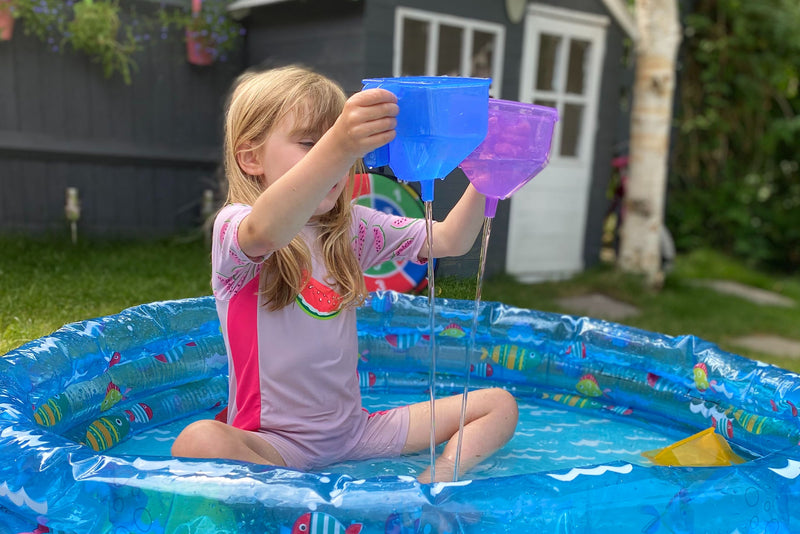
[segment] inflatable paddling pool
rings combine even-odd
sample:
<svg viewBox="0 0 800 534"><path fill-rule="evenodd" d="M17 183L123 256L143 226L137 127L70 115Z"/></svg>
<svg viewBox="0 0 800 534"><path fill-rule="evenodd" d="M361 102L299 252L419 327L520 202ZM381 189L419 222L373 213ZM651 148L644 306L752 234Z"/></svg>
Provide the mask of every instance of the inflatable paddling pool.
<svg viewBox="0 0 800 534"><path fill-rule="evenodd" d="M71 324L6 354L0 361L0 532L133 533L419 533L448 532L783 533L800 532L800 377L784 370L729 354L696 337L669 337L596 320L544 313L493 303L482 304L470 384L475 387L500 386L514 392L524 410L543 414L537 424L520 420L518 439L542 430L559 437L569 429L576 434L560 443L605 450L605 457L563 453L538 438L521 450L517 436L488 463L458 482L419 485L410 471L393 474L336 466L321 474L228 461L185 460L144 453L146 443L163 439L165 451L176 429L198 417L214 417L226 400L226 361L212 298L203 298L140 305L116 315ZM359 313L360 373L365 398L423 395L428 385L428 342L434 334L439 351L438 395L461 391L464 353L474 302L438 299L435 333L429 331L427 299L389 292L373 294ZM601 426L614 423L630 438L663 434L659 447L713 426L746 462L718 467L653 466L643 455L622 452L632 446L601 435ZM562 462L495 476L491 465L505 463L509 453L518 458L548 455ZM556 419L564 414L575 418L573 423Z"/></svg>

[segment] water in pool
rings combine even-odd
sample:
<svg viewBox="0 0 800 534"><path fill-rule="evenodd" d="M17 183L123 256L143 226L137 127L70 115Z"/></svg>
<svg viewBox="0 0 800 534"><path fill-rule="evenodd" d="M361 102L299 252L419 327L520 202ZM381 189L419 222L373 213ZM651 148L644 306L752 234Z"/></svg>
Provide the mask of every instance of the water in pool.
<svg viewBox="0 0 800 534"><path fill-rule="evenodd" d="M641 456L642 452L663 447L685 436L662 433L654 429L628 423L621 419L604 417L601 413L591 410L565 410L555 405L541 404L524 399L519 401L520 415L516 433L508 444L491 457L460 477L464 479L487 478L556 470L603 463L619 460L647 466L649 461ZM190 419L184 419L137 434L107 452L116 455L160 456L169 455L171 443L183 427L192 421L213 416L212 412L205 412ZM346 473L356 478L365 478L389 475L417 475L429 465L429 452L425 450L417 454L404 456L399 458L340 463L329 467L325 471ZM363 405L371 412L429 399L425 394L413 395L397 393L376 395L364 394Z"/></svg>

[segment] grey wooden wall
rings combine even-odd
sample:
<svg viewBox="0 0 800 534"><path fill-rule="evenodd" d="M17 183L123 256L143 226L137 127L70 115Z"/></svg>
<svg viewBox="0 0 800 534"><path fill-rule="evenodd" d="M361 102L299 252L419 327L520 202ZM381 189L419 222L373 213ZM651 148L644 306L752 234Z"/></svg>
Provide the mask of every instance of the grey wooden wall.
<svg viewBox="0 0 800 534"><path fill-rule="evenodd" d="M106 80L99 65L76 52L54 52L36 38L26 35L18 23L12 41L0 43L0 232L48 233L65 232L64 203L66 187L78 187L83 211L78 230L83 233L108 236L147 237L173 234L192 228L200 223L200 201L203 189L217 187L217 172L220 152L222 107L231 82L242 68L241 54L230 62L199 68L185 62L185 46L179 38L162 41L156 37L135 58L138 68L129 87L117 75ZM152 2L123 0L141 12L153 8Z"/></svg>
<svg viewBox="0 0 800 534"><path fill-rule="evenodd" d="M139 69L129 87L118 77L106 80L98 66L76 53L54 53L18 29L12 42L0 43L0 232L16 231L37 232L65 230L63 211L65 187L79 187L83 208L81 230L92 234L138 236L167 235L200 224L199 206L203 188L217 188L222 110L225 96L234 77L246 67L302 63L336 79L349 93L359 90L362 77L392 75L394 12L399 0L320 0L301 2L284 2L251 9L244 21L249 33L243 54L228 63L196 68L185 62L182 41L156 41L137 57ZM597 260L611 153L618 138L620 78L624 78L620 61L624 36L613 20L609 28L602 91L603 106L596 141L596 159L585 247L587 265ZM403 0L402 5L506 24L503 98L517 100L523 25L508 22L502 2L478 0ZM494 223L487 265L488 275L504 272L509 203L501 202ZM444 181L437 181L433 215L441 219L455 203L468 183L458 170ZM466 257L441 261L442 273L469 277L476 272L479 249L477 244ZM552 4L593 13L607 14L600 0L544 0ZM121 0L146 10L152 3L146 0Z"/></svg>
<svg viewBox="0 0 800 534"><path fill-rule="evenodd" d="M272 67L295 63L311 68L335 80L350 94L361 89L360 81L364 76L364 38L363 3L350 0L317 0L308 2L285 2L252 9L244 21L248 31L246 62L249 67Z"/></svg>

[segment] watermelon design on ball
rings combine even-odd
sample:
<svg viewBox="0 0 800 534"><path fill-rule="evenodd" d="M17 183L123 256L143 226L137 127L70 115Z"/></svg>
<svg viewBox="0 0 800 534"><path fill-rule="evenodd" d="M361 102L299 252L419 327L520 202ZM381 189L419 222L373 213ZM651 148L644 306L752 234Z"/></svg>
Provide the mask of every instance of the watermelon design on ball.
<svg viewBox="0 0 800 534"><path fill-rule="evenodd" d="M302 310L312 317L323 320L330 319L338 315L340 311L341 296L337 292L313 278L309 278L300 294L296 298L296 302Z"/></svg>

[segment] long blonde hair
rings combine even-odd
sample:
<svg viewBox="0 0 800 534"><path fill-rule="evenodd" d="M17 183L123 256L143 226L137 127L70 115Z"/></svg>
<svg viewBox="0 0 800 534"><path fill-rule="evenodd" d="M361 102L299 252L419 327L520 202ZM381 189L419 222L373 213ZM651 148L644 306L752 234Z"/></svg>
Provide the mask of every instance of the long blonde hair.
<svg viewBox="0 0 800 534"><path fill-rule="evenodd" d="M321 135L331 127L341 112L346 98L342 89L333 81L319 74L298 66L288 66L260 72L248 72L237 78L227 104L225 118L224 163L228 189L226 204L241 203L252 206L264 189L260 177L248 175L240 167L237 160L237 151L248 144L255 151L264 143L267 135L276 124L293 111L297 121L307 122L294 127ZM351 246L351 201L355 165L345 188L330 211L317 218L325 265L342 298L341 307L356 306L362 304L367 292L362 272ZM260 291L269 309L276 310L292 304L311 272L311 258L309 247L298 234L288 245L274 252L265 262L260 275Z"/></svg>

